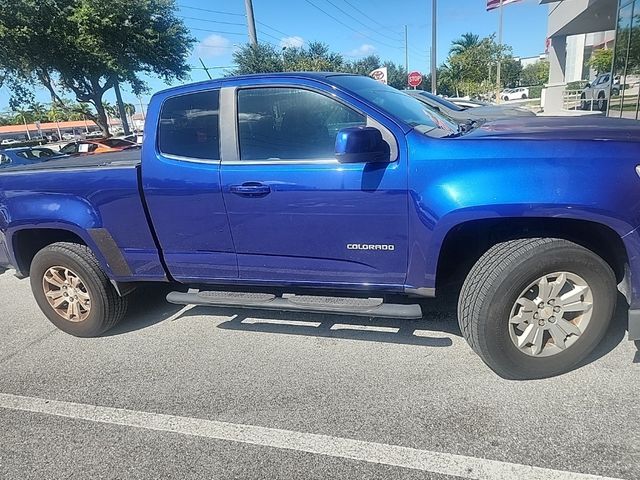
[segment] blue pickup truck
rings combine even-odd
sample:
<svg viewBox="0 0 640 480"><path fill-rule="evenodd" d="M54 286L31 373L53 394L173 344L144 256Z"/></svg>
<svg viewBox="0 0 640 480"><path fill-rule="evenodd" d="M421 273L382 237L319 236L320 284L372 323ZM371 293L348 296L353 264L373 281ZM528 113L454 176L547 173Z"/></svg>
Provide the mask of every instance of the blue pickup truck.
<svg viewBox="0 0 640 480"><path fill-rule="evenodd" d="M153 96L148 110L142 151L79 157L2 170L0 174L0 264L29 279L38 306L57 327L76 336L98 336L124 317L129 293L142 283L170 283L176 287L166 298L172 303L336 313L374 317L421 318L424 298L457 294L460 329L470 345L493 370L507 378L536 378L559 374L586 358L606 332L620 294L628 301L629 338L640 338L640 123L606 118L515 118L460 127L424 108L418 100L367 77L327 73L291 73L236 77L170 88Z"/></svg>

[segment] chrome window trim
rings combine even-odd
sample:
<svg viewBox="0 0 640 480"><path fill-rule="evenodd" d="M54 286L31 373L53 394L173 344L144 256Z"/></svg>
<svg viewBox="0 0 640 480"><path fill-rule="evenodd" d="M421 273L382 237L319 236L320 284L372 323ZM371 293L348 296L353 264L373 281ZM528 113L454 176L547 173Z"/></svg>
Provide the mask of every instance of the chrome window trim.
<svg viewBox="0 0 640 480"><path fill-rule="evenodd" d="M202 159L195 157L182 156L178 155L158 153L158 157L161 159L169 159L173 160L193 163L210 164L219 164L221 160L217 159Z"/></svg>

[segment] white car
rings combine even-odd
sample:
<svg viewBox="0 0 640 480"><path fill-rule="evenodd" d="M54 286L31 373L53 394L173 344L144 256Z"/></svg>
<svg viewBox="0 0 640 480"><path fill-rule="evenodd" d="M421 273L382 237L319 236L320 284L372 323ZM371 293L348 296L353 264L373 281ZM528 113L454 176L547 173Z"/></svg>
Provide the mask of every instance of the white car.
<svg viewBox="0 0 640 480"><path fill-rule="evenodd" d="M0 143L0 145L10 145L18 143L22 143L18 140L14 139L9 138L11 139L3 139Z"/></svg>
<svg viewBox="0 0 640 480"><path fill-rule="evenodd" d="M529 89L525 87L516 87L518 88L507 89L500 92L500 98L505 101L518 100L525 99L529 98Z"/></svg>
<svg viewBox="0 0 640 480"><path fill-rule="evenodd" d="M611 95L615 96L620 94L620 84L618 76L614 78L610 73L599 74L592 82L587 84L581 93L581 110L596 110L605 111Z"/></svg>

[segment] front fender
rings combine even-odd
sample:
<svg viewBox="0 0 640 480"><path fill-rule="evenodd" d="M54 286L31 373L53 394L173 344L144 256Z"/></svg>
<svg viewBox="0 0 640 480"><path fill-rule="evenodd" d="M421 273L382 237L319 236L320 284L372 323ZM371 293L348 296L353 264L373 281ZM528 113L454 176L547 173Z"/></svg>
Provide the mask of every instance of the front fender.
<svg viewBox="0 0 640 480"><path fill-rule="evenodd" d="M589 221L609 228L623 240L629 259L640 257L633 230L640 224L640 179L634 170L640 159L640 145L632 142L556 140L461 139L439 140L411 134L408 138L411 161L409 179L410 250L407 284L411 286L433 288L440 251L447 234L458 225L474 220L497 219L567 219Z"/></svg>

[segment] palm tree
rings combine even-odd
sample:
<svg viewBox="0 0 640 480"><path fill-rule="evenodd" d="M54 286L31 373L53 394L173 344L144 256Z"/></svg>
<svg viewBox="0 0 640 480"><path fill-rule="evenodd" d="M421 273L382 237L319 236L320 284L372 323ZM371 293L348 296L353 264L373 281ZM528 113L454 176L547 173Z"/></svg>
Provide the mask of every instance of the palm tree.
<svg viewBox="0 0 640 480"><path fill-rule="evenodd" d="M469 32L464 34L459 38L453 41L450 50L450 55L456 55L461 54L465 52L469 49L479 45L481 43L479 35Z"/></svg>
<svg viewBox="0 0 640 480"><path fill-rule="evenodd" d="M47 109L45 105L39 102L34 102L30 104L29 109L32 114L34 120L39 121L45 120L47 115Z"/></svg>

